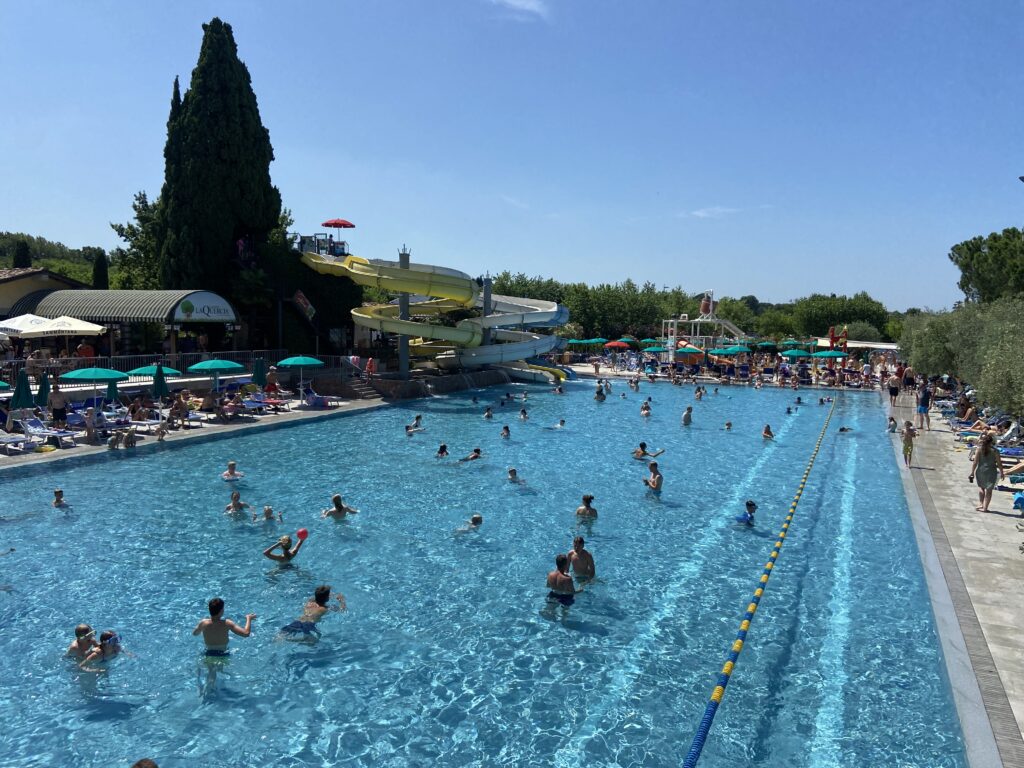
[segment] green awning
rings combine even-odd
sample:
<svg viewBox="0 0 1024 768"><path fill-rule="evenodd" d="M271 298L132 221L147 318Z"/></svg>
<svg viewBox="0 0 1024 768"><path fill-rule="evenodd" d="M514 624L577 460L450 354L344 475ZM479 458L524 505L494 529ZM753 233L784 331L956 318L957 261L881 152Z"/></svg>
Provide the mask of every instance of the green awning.
<svg viewBox="0 0 1024 768"><path fill-rule="evenodd" d="M219 295L206 291L182 290L58 290L41 297L33 312L44 317L53 318L65 315L92 322L109 323L151 322L168 324L194 322L233 323L237 321L237 315L229 303Z"/></svg>

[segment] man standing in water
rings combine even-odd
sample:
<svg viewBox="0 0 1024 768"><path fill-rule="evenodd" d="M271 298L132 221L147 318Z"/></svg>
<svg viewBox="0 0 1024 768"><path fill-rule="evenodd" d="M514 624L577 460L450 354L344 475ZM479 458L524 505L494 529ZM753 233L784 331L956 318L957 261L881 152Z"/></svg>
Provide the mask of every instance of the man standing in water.
<svg viewBox="0 0 1024 768"><path fill-rule="evenodd" d="M595 563L592 555L589 551L585 549L585 542L583 536L575 536L573 543L573 549L567 553L570 566L576 576L585 579L593 579L595 576Z"/></svg>
<svg viewBox="0 0 1024 768"><path fill-rule="evenodd" d="M565 554L560 553L555 558L556 569L547 574L548 600L557 602L566 607L574 604L574 595L578 591L572 578L568 573L569 559Z"/></svg>
<svg viewBox="0 0 1024 768"><path fill-rule="evenodd" d="M660 495L663 483L663 477L658 468L658 463L653 461L649 463L650 476L642 481L648 487L649 491L657 495Z"/></svg>
<svg viewBox="0 0 1024 768"><path fill-rule="evenodd" d="M257 614L246 614L245 626L241 628L232 621L223 618L224 600L216 596L208 602L210 617L200 621L193 630L193 637L202 634L206 648L206 657L228 656L229 631L241 637L249 637L251 633L251 623Z"/></svg>

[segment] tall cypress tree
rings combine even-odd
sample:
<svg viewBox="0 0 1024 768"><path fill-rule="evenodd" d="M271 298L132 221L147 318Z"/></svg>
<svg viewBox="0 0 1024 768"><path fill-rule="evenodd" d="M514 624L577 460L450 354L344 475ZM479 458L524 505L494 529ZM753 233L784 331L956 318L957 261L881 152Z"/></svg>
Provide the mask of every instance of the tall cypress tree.
<svg viewBox="0 0 1024 768"><path fill-rule="evenodd" d="M161 282L164 288L201 288L232 295L232 274L238 270L239 253L236 243L243 239L252 255L277 224L281 211L280 192L271 184L269 166L274 157L268 131L263 127L247 67L239 60L231 26L216 18L206 24L199 59L186 94L181 99L176 83L168 123L168 137L165 149L165 181L160 200L161 226L159 252Z"/></svg>
<svg viewBox="0 0 1024 768"><path fill-rule="evenodd" d="M82 247L82 253L85 258L92 261L92 288L99 289L105 290L109 289L109 262L106 252L102 247Z"/></svg>
<svg viewBox="0 0 1024 768"><path fill-rule="evenodd" d="M15 247L12 266L15 268L29 268L32 266L29 245L27 241L22 239L16 242Z"/></svg>

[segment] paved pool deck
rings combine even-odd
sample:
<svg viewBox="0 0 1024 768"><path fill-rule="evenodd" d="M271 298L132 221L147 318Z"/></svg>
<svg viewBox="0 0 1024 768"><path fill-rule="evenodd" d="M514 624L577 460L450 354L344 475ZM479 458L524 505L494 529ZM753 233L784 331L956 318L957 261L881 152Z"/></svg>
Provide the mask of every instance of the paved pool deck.
<svg viewBox="0 0 1024 768"><path fill-rule="evenodd" d="M977 512L977 486L967 480L971 466L968 447L954 440L951 428L932 413L931 431L922 431L916 442L910 470L901 469L912 517L920 511L933 549L929 554L927 543L918 538L935 614L973 768L996 766L1024 768L1024 644L1020 631L1024 589L1024 556L1019 549L1024 536L1016 527L1023 519L1012 507L1012 494L996 490L988 513ZM913 420L913 396L901 395L894 413L898 421ZM998 755L984 747L984 730L989 727ZM980 701L986 718L970 706L971 700ZM898 434L893 441L898 460L902 463ZM955 626L944 626L951 612L955 618Z"/></svg>

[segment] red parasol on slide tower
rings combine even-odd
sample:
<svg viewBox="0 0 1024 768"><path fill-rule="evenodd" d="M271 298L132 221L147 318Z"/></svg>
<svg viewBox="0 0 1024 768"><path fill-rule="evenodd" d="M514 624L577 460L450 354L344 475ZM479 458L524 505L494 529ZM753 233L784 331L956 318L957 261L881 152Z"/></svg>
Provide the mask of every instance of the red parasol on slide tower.
<svg viewBox="0 0 1024 768"><path fill-rule="evenodd" d="M331 228L341 229L344 228L355 228L354 224L347 220L339 218L336 218L323 222L321 226Z"/></svg>

